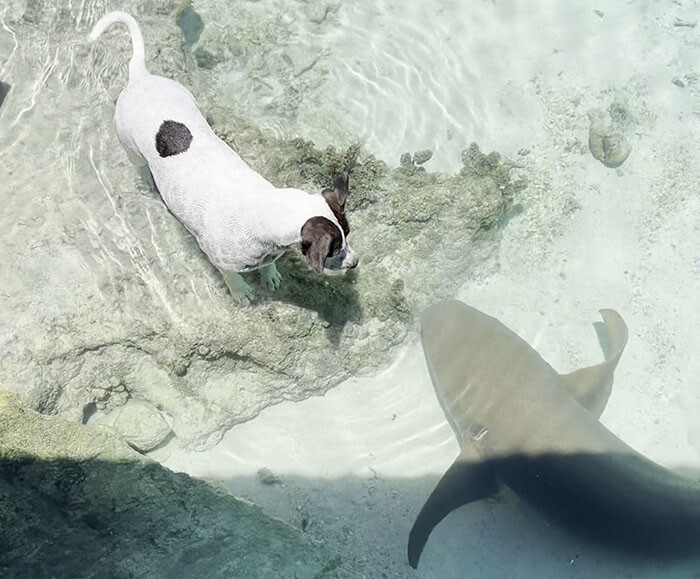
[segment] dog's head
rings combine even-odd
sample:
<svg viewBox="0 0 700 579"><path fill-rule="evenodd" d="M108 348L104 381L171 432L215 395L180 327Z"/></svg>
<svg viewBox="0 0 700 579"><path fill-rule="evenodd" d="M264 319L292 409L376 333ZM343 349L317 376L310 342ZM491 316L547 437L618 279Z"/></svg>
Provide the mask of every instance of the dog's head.
<svg viewBox="0 0 700 579"><path fill-rule="evenodd" d="M345 204L349 189L349 179L340 175L335 177L333 187L325 189L320 193L336 221L323 216L316 216L307 220L301 228L301 250L311 267L316 273L321 274L324 269L348 269L356 267L358 263L358 257L346 241L350 230L345 213Z"/></svg>

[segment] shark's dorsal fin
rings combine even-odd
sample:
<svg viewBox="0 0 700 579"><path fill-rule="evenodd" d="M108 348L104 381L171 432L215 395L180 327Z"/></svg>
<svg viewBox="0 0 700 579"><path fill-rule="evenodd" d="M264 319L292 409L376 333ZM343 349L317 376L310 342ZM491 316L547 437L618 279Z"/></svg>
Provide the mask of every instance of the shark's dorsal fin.
<svg viewBox="0 0 700 579"><path fill-rule="evenodd" d="M499 491L495 472L490 462L486 461L476 441L467 439L463 442L460 454L438 483L421 510L409 535L408 557L411 567L416 568L424 547L432 530L442 519L455 509L468 503L489 497Z"/></svg>
<svg viewBox="0 0 700 579"><path fill-rule="evenodd" d="M613 382L614 372L626 345L628 337L628 329L622 317L615 310L605 309L600 311L603 318L605 331L609 342L604 363L580 369L568 374L561 375L562 383L569 393L596 418L600 418L609 398Z"/></svg>

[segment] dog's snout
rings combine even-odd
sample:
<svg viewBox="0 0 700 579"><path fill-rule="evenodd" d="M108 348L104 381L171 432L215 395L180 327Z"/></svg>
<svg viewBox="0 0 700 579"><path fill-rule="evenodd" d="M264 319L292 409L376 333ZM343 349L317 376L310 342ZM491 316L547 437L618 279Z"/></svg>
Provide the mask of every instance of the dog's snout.
<svg viewBox="0 0 700 579"><path fill-rule="evenodd" d="M357 254L348 246L346 248L346 252L342 267L345 269L353 269L357 266L359 262L359 258Z"/></svg>

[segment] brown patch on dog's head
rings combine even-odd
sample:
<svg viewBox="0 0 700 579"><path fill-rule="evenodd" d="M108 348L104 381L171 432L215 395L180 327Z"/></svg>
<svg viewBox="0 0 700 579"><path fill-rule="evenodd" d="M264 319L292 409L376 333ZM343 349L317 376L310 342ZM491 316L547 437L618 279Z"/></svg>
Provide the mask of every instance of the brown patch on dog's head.
<svg viewBox="0 0 700 579"><path fill-rule="evenodd" d="M341 233L337 226L331 222L327 217L317 216L309 219L305 222L301 229L301 250L311 268L318 274L322 274L325 266L326 259L335 255L342 249L343 243L343 238Z"/></svg>
<svg viewBox="0 0 700 579"><path fill-rule="evenodd" d="M332 211L342 229L345 236L347 237L350 231L349 225L345 213L345 205L349 191L349 178L342 175L336 175L333 185L333 189L327 188L322 191L322 195Z"/></svg>

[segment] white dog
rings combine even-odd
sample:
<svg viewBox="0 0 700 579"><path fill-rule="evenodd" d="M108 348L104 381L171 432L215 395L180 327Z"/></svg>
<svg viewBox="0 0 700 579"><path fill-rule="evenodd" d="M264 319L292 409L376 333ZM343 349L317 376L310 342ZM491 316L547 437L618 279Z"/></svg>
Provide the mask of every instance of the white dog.
<svg viewBox="0 0 700 579"><path fill-rule="evenodd" d="M268 287L276 290L281 280L274 261L287 250L299 248L313 270L320 274L325 269L347 269L357 266L358 258L346 241L349 230L344 210L348 189L347 179L336 177L333 189L325 189L321 194L311 194L295 189L278 189L253 170L225 143L210 128L189 91L173 80L150 74L146 69L144 42L139 26L128 13L112 12L98 20L89 37L90 42L95 41L112 23L126 24L131 36L133 52L129 65L129 78L116 103L115 120L118 137L133 163L148 166L156 186L170 212L193 234L202 250L222 273L233 296L245 303L253 297L252 290L239 273L260 269L261 277Z"/></svg>

